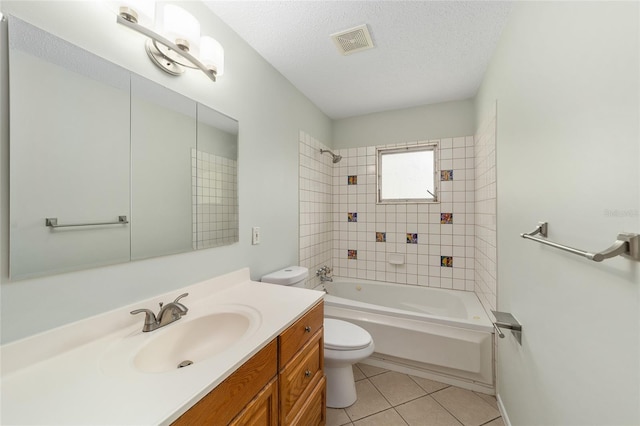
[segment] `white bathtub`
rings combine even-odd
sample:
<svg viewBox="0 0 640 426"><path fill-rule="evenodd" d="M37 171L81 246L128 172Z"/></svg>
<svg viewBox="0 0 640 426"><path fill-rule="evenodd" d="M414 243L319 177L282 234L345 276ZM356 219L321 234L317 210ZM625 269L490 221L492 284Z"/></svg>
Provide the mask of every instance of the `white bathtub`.
<svg viewBox="0 0 640 426"><path fill-rule="evenodd" d="M493 327L482 306L474 293L469 292L341 278L336 277L333 282L323 283L327 293L325 297L325 316L349 321L366 329L374 339L376 351L365 363L420 376L487 393L494 393L493 354Z"/></svg>

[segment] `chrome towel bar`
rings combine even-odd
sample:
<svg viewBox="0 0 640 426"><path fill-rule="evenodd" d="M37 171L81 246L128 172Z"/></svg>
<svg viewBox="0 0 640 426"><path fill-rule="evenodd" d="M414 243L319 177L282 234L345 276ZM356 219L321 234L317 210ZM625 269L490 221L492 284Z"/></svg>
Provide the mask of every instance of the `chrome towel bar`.
<svg viewBox="0 0 640 426"><path fill-rule="evenodd" d="M91 223L73 224L68 224L58 225L58 218L45 218L45 226L55 229L56 228L70 227L93 226L114 225L125 224L129 223L126 216L119 216L118 221L114 222Z"/></svg>
<svg viewBox="0 0 640 426"><path fill-rule="evenodd" d="M618 234L617 239L610 247L599 253L592 253L556 243L542 238L536 237L539 233L542 237L547 237L548 229L548 222L539 222L538 226L532 231L528 233L522 233L520 237L531 240L565 251L578 255L597 262L620 255L629 258L633 260L640 261L640 235L633 233L624 233Z"/></svg>
<svg viewBox="0 0 640 426"><path fill-rule="evenodd" d="M496 331L496 335L501 338L505 338L505 336L501 329L503 328L511 330L512 335L514 336L519 344L522 345L522 326L515 318L511 313L497 311L491 310L492 314L495 316L496 320L493 324L493 326Z"/></svg>

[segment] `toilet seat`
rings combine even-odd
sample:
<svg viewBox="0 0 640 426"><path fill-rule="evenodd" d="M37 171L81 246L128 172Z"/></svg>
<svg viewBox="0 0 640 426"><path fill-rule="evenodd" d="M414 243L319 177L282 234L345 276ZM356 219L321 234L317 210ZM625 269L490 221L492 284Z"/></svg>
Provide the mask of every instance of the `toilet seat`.
<svg viewBox="0 0 640 426"><path fill-rule="evenodd" d="M367 331L356 325L348 322L334 319L326 318L324 321L324 347L331 350L344 351L356 350L365 348L373 342L371 336Z"/></svg>

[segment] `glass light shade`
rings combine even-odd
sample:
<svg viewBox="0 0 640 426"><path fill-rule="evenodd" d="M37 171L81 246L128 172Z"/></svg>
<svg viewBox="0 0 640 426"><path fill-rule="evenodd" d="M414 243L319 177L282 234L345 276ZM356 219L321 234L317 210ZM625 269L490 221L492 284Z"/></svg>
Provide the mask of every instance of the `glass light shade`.
<svg viewBox="0 0 640 426"><path fill-rule="evenodd" d="M153 24L155 16L155 0L122 0L117 3L121 12L124 8L135 11L139 24L150 28Z"/></svg>
<svg viewBox="0 0 640 426"><path fill-rule="evenodd" d="M200 53L199 58L202 63L209 68L216 68L216 76L221 76L224 72L224 50L221 44L210 36L203 36L200 40Z"/></svg>
<svg viewBox="0 0 640 426"><path fill-rule="evenodd" d="M163 32L165 37L172 41L183 40L188 41L190 46L189 50L191 54L197 54L200 40L200 23L195 17L180 7L173 5L166 5L164 8Z"/></svg>

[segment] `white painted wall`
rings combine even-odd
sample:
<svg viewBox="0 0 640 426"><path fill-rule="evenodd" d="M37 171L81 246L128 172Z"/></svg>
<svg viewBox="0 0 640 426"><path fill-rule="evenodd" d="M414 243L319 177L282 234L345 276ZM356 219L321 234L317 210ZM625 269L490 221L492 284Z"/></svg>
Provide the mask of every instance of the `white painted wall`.
<svg viewBox="0 0 640 426"><path fill-rule="evenodd" d="M474 129L475 112L473 100L469 99L389 111L348 118L334 121L333 132L333 145L336 149L362 147L400 143L411 141L437 139L474 134Z"/></svg>
<svg viewBox="0 0 640 426"><path fill-rule="evenodd" d="M296 262L298 257L298 129L304 129L324 141L331 141L331 121L253 50L200 2L180 2L182 6L198 16L204 33L210 34L224 46L226 55L225 74L213 85L202 73L192 72L179 78L172 78L156 68L145 55L143 37L117 24L102 2L36 2L2 1L2 13L12 14L113 62L207 105L239 120L239 173L240 243L229 246L24 281L10 282L7 277L8 235L8 150L6 81L2 81L1 111L0 176L0 216L2 283L0 287L1 305L2 341L7 342L208 278L247 266L251 268L252 278ZM251 226L261 226L263 243L251 247ZM5 58L5 34L1 34L2 58ZM6 76L6 61L2 60L2 75Z"/></svg>
<svg viewBox="0 0 640 426"><path fill-rule="evenodd" d="M635 2L529 2L516 4L476 100L478 122L485 117L497 98L497 160L498 310L511 312L524 326L522 347L509 335L498 342L498 392L512 425L640 425L640 264L620 257L599 264L519 237L519 233L531 231L540 220L549 221L549 239L580 248L598 251L610 246L619 231L640 232L639 119L639 4Z"/></svg>

